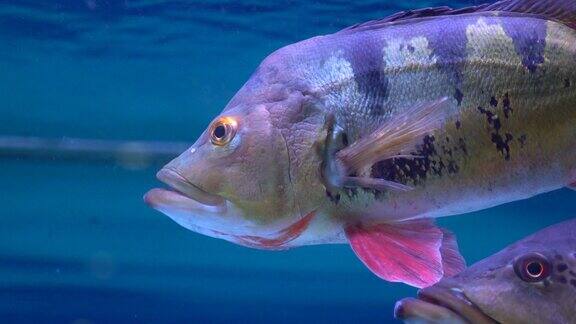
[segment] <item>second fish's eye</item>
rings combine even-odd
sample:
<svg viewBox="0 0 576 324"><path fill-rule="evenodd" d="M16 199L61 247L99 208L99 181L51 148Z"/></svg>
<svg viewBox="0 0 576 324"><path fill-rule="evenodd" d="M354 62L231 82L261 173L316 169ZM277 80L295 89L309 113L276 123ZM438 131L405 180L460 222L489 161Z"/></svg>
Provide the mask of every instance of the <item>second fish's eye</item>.
<svg viewBox="0 0 576 324"><path fill-rule="evenodd" d="M236 133L237 129L237 124L236 120L230 117L222 117L213 122L210 128L210 135L212 144L219 146L227 145L234 137Z"/></svg>
<svg viewBox="0 0 576 324"><path fill-rule="evenodd" d="M545 256L538 253L529 253L515 260L514 265L514 269L517 276L522 280L528 282L538 282L542 281L550 276L551 269L551 265Z"/></svg>

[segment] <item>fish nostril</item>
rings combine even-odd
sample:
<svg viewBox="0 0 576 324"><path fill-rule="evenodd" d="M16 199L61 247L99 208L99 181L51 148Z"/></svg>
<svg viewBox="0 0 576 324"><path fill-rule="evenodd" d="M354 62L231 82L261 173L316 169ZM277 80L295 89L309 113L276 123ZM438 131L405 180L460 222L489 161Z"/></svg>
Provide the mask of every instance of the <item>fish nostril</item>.
<svg viewBox="0 0 576 324"><path fill-rule="evenodd" d="M568 268L567 264L565 264L561 263L563 264L558 264L557 267L557 271L561 273L567 270Z"/></svg>

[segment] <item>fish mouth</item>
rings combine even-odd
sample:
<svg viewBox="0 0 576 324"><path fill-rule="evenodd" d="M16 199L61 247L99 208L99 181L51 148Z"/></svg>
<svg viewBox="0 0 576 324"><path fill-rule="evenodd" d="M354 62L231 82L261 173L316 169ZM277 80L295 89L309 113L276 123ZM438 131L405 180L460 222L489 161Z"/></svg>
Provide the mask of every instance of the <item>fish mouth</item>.
<svg viewBox="0 0 576 324"><path fill-rule="evenodd" d="M484 313L466 297L462 290L457 288L447 288L439 286L433 286L419 290L417 299L413 298L403 299L396 304L395 311L396 318L405 321L414 321L420 323L445 323L462 324L467 323L492 324L499 323Z"/></svg>
<svg viewBox="0 0 576 324"><path fill-rule="evenodd" d="M156 177L170 188L165 189L163 188L158 188L150 190L144 197L145 202L152 207L156 206L167 200L188 200L209 207L224 207L227 201L221 196L209 193L188 181L188 180L175 170L168 168L163 168L158 172Z"/></svg>

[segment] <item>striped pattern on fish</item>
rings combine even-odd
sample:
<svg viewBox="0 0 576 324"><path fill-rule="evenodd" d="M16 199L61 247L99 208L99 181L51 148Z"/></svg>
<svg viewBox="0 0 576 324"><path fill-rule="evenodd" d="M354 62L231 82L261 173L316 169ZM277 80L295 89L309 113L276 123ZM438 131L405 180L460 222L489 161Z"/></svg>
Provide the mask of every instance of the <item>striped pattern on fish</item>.
<svg viewBox="0 0 576 324"><path fill-rule="evenodd" d="M382 278L423 287L463 268L464 263L452 234L433 225L434 218L471 212L554 190L576 183L576 0L505 0L495 4L455 10L444 7L405 12L380 20L360 24L331 35L315 37L283 48L268 56L193 147L169 164L159 178L181 192L154 191L145 199L153 206L194 231L252 247L278 249L312 244L348 242L365 265ZM297 235L281 236L297 226Z"/></svg>

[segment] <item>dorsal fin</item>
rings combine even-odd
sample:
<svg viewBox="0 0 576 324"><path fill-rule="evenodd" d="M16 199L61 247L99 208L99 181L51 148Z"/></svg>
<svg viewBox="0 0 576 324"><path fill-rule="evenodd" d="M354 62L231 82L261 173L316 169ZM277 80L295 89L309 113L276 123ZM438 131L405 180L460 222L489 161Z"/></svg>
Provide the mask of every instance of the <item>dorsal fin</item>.
<svg viewBox="0 0 576 324"><path fill-rule="evenodd" d="M567 25L572 28L576 29L576 0L504 0L491 4L486 4L458 9L453 9L447 6L406 11L399 12L383 19L374 20L354 25L344 29L338 33L350 33L368 30L379 29L396 23L407 22L425 18L460 15L470 13L493 12L502 12L533 15L548 19L557 21Z"/></svg>
<svg viewBox="0 0 576 324"><path fill-rule="evenodd" d="M576 0L503 0L486 7L483 11L496 11L531 14L547 18L548 19L557 21L567 25L572 28L576 29Z"/></svg>

